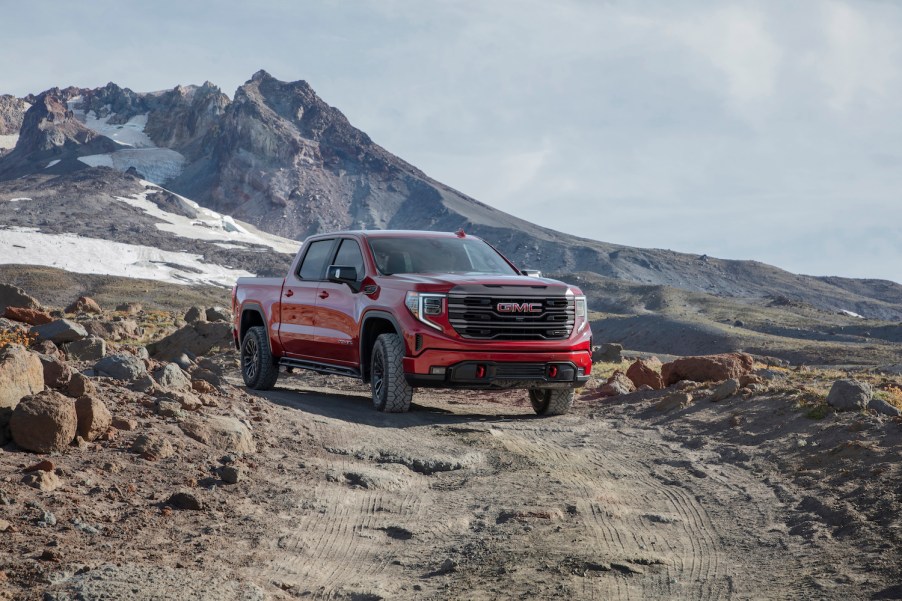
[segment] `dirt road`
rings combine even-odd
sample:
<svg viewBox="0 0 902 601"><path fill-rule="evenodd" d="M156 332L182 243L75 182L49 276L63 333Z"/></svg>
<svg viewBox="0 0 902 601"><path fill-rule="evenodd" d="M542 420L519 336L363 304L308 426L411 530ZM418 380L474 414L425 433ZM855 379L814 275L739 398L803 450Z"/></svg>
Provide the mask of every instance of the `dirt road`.
<svg viewBox="0 0 902 601"><path fill-rule="evenodd" d="M316 376L282 378L276 391L238 397L230 409L253 423L258 452L239 460L248 469L239 484L225 485L210 476L222 455L180 435L172 423L160 429L172 436L177 455L154 464L120 452L110 460L117 468L101 470L96 457L60 457L74 489L99 488L87 501L39 498L62 525L91 509L103 536L89 536L76 529L19 531L33 537L5 547L24 554L12 560L12 573L20 577L43 547L50 547L63 556L60 564L36 574L28 599L182 599L570 599L891 598L898 593L898 547L891 539L867 538L865 531L834 537L825 528L792 533L805 493L763 453L752 458L754 445L743 443L744 455L712 433L726 417L710 417L703 437L676 431L674 418L654 412L651 399L603 405L581 401L571 415L547 419L534 418L521 393L418 393L412 413L392 416L372 410L366 388ZM190 479L205 511L161 510L167 496ZM710 404L680 418L681 427L690 428L715 406Z"/></svg>

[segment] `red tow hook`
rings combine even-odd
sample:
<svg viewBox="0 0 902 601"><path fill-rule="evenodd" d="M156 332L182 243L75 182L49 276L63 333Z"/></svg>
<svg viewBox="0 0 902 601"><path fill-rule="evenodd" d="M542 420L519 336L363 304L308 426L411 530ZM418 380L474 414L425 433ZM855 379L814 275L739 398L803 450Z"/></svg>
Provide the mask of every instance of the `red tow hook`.
<svg viewBox="0 0 902 601"><path fill-rule="evenodd" d="M557 377L558 373L558 367L554 365L553 365L549 367L548 374L550 378L554 379Z"/></svg>
<svg viewBox="0 0 902 601"><path fill-rule="evenodd" d="M476 373L475 371L476 378L484 378L486 374L486 367L483 365L477 365L476 368Z"/></svg>

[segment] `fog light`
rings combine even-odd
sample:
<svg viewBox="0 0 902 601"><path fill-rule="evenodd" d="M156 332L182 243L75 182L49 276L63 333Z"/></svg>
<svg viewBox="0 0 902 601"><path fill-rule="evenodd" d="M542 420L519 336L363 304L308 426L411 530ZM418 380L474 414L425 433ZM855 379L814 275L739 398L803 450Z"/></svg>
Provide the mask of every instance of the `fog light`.
<svg viewBox="0 0 902 601"><path fill-rule="evenodd" d="M438 367L434 366L430 368L430 374L435 375L443 375L447 372L445 367Z"/></svg>

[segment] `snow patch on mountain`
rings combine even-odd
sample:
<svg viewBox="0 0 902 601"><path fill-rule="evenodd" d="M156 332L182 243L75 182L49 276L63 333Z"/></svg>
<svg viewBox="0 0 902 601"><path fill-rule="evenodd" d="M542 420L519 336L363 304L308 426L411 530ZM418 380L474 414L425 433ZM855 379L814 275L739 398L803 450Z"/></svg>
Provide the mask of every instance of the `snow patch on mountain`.
<svg viewBox="0 0 902 601"><path fill-rule="evenodd" d="M246 271L204 262L201 255L166 251L146 246L127 244L69 234L50 234L42 233L33 228L12 228L3 230L0 236L0 263L9 263L50 266L73 272L109 275L146 279L182 284L204 284L230 288L238 277L245 277L254 275Z"/></svg>
<svg viewBox="0 0 902 601"><path fill-rule="evenodd" d="M173 149L157 147L145 132L148 116L144 114L133 116L124 124L110 123L117 114L113 113L100 117L96 111L86 111L77 107L83 98L78 96L68 100L67 105L77 119L90 129L113 140L124 148L110 153L78 157L80 161L93 167L102 166L124 171L133 168L145 178L156 184L162 184L175 178L183 171L186 161L182 154ZM106 111L110 108L107 104Z"/></svg>
<svg viewBox="0 0 902 601"><path fill-rule="evenodd" d="M7 134L5 135L0 135L0 149L9 149L14 148L19 138L19 134Z"/></svg>
<svg viewBox="0 0 902 601"><path fill-rule="evenodd" d="M77 159L93 167L101 166L114 168L120 171L126 171L130 168L133 168L144 177L156 184L162 184L179 175L185 166L185 159L183 155L172 149L156 148L125 148L112 153L82 156Z"/></svg>
<svg viewBox="0 0 902 601"><path fill-rule="evenodd" d="M114 197L119 201L140 208L146 213L163 221L155 225L159 229L188 239L211 241L230 244L229 246L217 245L226 248L248 248L252 245L265 246L284 254L294 254L300 246L298 242L262 232L247 224L236 222L232 217L212 211L185 197L173 194L181 201L195 210L198 216L194 219L165 211L146 197L150 194L160 191L172 193L148 181L142 181L147 191L130 197Z"/></svg>

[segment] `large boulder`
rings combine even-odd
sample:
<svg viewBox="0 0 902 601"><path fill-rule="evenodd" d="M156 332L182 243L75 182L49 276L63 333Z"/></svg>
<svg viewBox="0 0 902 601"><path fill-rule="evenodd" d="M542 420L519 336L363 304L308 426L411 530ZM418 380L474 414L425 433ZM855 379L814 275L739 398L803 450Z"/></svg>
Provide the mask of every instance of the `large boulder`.
<svg viewBox="0 0 902 601"><path fill-rule="evenodd" d="M34 326L47 324L53 321L53 317L48 312L36 309L21 307L7 307L3 314L4 318Z"/></svg>
<svg viewBox="0 0 902 601"><path fill-rule="evenodd" d="M77 434L88 441L93 441L109 430L112 423L112 416L104 403L100 398L86 394L75 401L75 408L77 416Z"/></svg>
<svg viewBox="0 0 902 601"><path fill-rule="evenodd" d="M870 400L867 407L881 414L896 417L902 415L902 410L886 401L875 397Z"/></svg>
<svg viewBox="0 0 902 601"><path fill-rule="evenodd" d="M183 420L179 425L184 432L190 437L213 448L223 451L232 452L243 452L250 453L256 450L250 430L236 418L221 416L204 417L198 416Z"/></svg>
<svg viewBox="0 0 902 601"><path fill-rule="evenodd" d="M20 345L11 345L0 350L0 408L14 408L23 397L44 391L44 369L38 355L30 352Z"/></svg>
<svg viewBox="0 0 902 601"><path fill-rule="evenodd" d="M188 324L170 335L147 346L151 356L159 360L174 361L183 354L196 357L206 354L215 348L230 348L233 344L231 329L231 324L227 322L199 322Z"/></svg>
<svg viewBox="0 0 902 601"><path fill-rule="evenodd" d="M94 336L90 336L86 338L66 344L64 347L67 357L71 360L80 361L95 361L104 357L106 353L106 341L102 338Z"/></svg>
<svg viewBox="0 0 902 601"><path fill-rule="evenodd" d="M89 297L82 296L65 308L65 313L87 313L98 314L102 312L102 310L98 303Z"/></svg>
<svg viewBox="0 0 902 601"><path fill-rule="evenodd" d="M88 332L79 323L65 319L60 319L44 325L34 326L31 330L32 333L37 335L40 339L48 340L58 345L72 342L88 337Z"/></svg>
<svg viewBox="0 0 902 601"><path fill-rule="evenodd" d="M754 362L752 356L745 353L728 353L715 355L684 357L663 365L661 371L663 382L666 387L682 380L698 382L717 382L733 378L737 379L742 376L751 372Z"/></svg>
<svg viewBox="0 0 902 601"><path fill-rule="evenodd" d="M845 411L860 410L866 408L873 397L873 393L872 389L868 383L859 381L854 379L841 379L834 382L826 399L828 404L839 411Z"/></svg>
<svg viewBox="0 0 902 601"><path fill-rule="evenodd" d="M47 453L66 450L76 435L77 427L77 414L72 400L55 391L47 391L23 398L13 411L9 424L10 432L15 443L21 448L32 452Z"/></svg>
<svg viewBox="0 0 902 601"><path fill-rule="evenodd" d="M172 390L181 390L186 391L191 389L191 381L182 369L176 363L167 363L163 368L153 374L153 377L162 388Z"/></svg>
<svg viewBox="0 0 902 601"><path fill-rule="evenodd" d="M638 359L627 369L626 376L630 379L637 389L645 385L655 390L659 390L663 388L663 380L660 373L661 363L657 358L653 357L649 359Z"/></svg>
<svg viewBox="0 0 902 601"><path fill-rule="evenodd" d="M133 355L125 353L120 353L105 357L96 363L94 367L95 371L101 374L123 381L131 381L146 374L146 367L144 361Z"/></svg>
<svg viewBox="0 0 902 601"><path fill-rule="evenodd" d="M19 288L13 285L0 283L0 313L5 312L8 307L20 307L30 309L41 309L40 305L37 300L27 294Z"/></svg>

